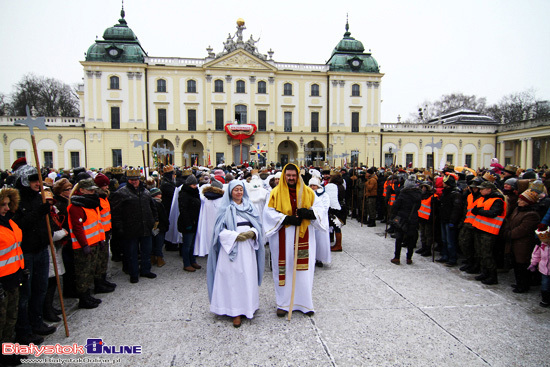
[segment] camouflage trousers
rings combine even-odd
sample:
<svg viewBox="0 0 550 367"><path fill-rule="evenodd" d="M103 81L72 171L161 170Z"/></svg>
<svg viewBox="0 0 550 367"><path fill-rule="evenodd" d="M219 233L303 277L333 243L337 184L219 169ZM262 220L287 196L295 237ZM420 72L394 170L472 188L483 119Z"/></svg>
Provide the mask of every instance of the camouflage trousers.
<svg viewBox="0 0 550 367"><path fill-rule="evenodd" d="M96 245L91 247L91 253L88 255L84 254L83 249L74 249L75 280L76 290L78 294L83 294L94 287L94 278L101 278L101 271L99 262L100 246Z"/></svg>
<svg viewBox="0 0 550 367"><path fill-rule="evenodd" d="M0 340L1 343L12 342L16 323L18 315L19 293L19 289L18 287L12 290L5 291L5 297L0 303L0 333L1 331Z"/></svg>
<svg viewBox="0 0 550 367"><path fill-rule="evenodd" d="M368 212L368 218L370 221L374 221L376 218L376 198L377 197L374 196L366 198L367 202L367 210L366 215Z"/></svg>
<svg viewBox="0 0 550 367"><path fill-rule="evenodd" d="M106 274L108 269L109 253L109 246L111 235L111 231L109 231L105 233L105 244L102 249L101 247L99 250L98 260L99 274L101 275Z"/></svg>
<svg viewBox="0 0 550 367"><path fill-rule="evenodd" d="M432 247L434 238L433 235L433 224L430 220L419 219L419 225L420 237L422 248L429 248L431 251Z"/></svg>
<svg viewBox="0 0 550 367"><path fill-rule="evenodd" d="M496 242L497 236L480 230L478 229L474 229L475 247L476 256L479 256L479 263L481 267L482 272L487 274L491 274L496 273L497 269L496 263L493 252Z"/></svg>
<svg viewBox="0 0 550 367"><path fill-rule="evenodd" d="M474 236L475 230L471 223L464 223L459 233L459 237L458 239L460 248L463 254L468 261L472 261L476 257L478 261L481 256L476 251Z"/></svg>

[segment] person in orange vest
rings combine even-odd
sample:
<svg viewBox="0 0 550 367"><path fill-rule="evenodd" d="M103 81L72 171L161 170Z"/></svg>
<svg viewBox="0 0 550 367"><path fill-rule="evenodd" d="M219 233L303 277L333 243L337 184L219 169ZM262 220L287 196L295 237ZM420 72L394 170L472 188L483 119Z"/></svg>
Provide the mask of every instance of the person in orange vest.
<svg viewBox="0 0 550 367"><path fill-rule="evenodd" d="M90 291L94 284L94 277L99 276L97 269L98 267L100 248L105 246L105 235L103 227L100 220L100 204L99 197L96 192L97 188L92 178L88 178L78 182L74 188L69 201L68 212L70 233L72 245L74 252L75 274L76 289L79 299L79 303L78 307L88 309L96 308L102 301L91 296Z"/></svg>
<svg viewBox="0 0 550 367"><path fill-rule="evenodd" d="M475 246L478 250L481 257L481 274L474 278L486 285L498 284L497 272L497 268L493 253L497 238L504 220L506 213L506 204L503 197L497 189L494 183L486 181L479 185L481 196L476 202L476 204L471 211L475 218L472 224L475 229Z"/></svg>
<svg viewBox="0 0 550 367"><path fill-rule="evenodd" d="M480 178L474 178L463 194L464 201L462 226L459 233L459 247L466 259L464 265L459 269L469 274L480 274L480 256L475 254L474 237L475 230L472 224L475 218L471 211L480 195L478 185L484 181Z"/></svg>
<svg viewBox="0 0 550 367"><path fill-rule="evenodd" d="M107 176L99 172L94 178L94 182L98 188L97 192L100 202L100 211L101 223L105 232L105 246L100 248L99 257L99 270L100 276L94 278L95 293L108 293L114 291L117 284L107 281L107 275L109 255L109 244L111 237L111 211L109 199L109 187L110 181Z"/></svg>
<svg viewBox="0 0 550 367"><path fill-rule="evenodd" d="M0 191L0 251L3 255L0 255L0 343L13 342L12 337L14 333L18 313L19 291L23 276L24 262L23 253L20 245L23 235L21 229L10 219L17 209L19 202L19 194L17 190L12 188L5 188ZM15 355L10 356L1 354L0 359L1 365L18 365L23 357Z"/></svg>
<svg viewBox="0 0 550 367"><path fill-rule="evenodd" d="M420 183L420 188L422 192L421 203L420 209L418 211L421 248L414 253L416 253L424 257L431 256L433 241L434 240L433 231L434 210L437 201L434 196L434 191L431 183L429 180L425 180Z"/></svg>

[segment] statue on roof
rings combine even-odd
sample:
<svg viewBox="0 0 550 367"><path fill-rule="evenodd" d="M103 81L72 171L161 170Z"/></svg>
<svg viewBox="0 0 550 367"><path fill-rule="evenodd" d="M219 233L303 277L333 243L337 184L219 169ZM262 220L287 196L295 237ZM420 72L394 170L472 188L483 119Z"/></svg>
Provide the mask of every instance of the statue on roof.
<svg viewBox="0 0 550 367"><path fill-rule="evenodd" d="M246 42L243 41L243 31L246 29L244 20L240 18L237 21L237 30L234 35L228 34L227 40L223 42L224 48L222 52L216 55L216 58L223 56L234 51L238 49L243 49L257 57L265 61L267 58L266 56L259 53L256 44L260 41L260 37L255 41L252 34Z"/></svg>

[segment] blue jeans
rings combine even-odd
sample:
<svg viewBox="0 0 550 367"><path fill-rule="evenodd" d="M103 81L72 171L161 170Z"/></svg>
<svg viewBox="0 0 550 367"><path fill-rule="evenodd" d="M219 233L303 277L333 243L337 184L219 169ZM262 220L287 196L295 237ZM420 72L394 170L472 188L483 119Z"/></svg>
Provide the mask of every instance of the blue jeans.
<svg viewBox="0 0 550 367"><path fill-rule="evenodd" d="M457 240L457 228L450 223L445 223L441 222L441 231L442 249L441 254L442 258L447 259L448 262L453 263L457 263L457 246L456 248Z"/></svg>
<svg viewBox="0 0 550 367"><path fill-rule="evenodd" d="M164 244L165 234L165 232L160 232L155 236L153 236L152 241L152 255L154 256L163 257L163 253L162 249Z"/></svg>
<svg viewBox="0 0 550 367"><path fill-rule="evenodd" d="M543 291L550 292L550 275L547 275L541 274L542 278L541 279L541 291Z"/></svg>
<svg viewBox="0 0 550 367"><path fill-rule="evenodd" d="M183 233L182 245L180 249L180 254L183 259L184 267L192 266L190 264L196 263L195 258L193 254L194 250L195 233Z"/></svg>
<svg viewBox="0 0 550 367"><path fill-rule="evenodd" d="M24 336L32 333L32 329L40 327L43 322L42 316L43 312L43 306L48 286L49 264L48 246L42 250L36 253L24 253L24 259L25 267L30 272L28 280L24 281L20 291L18 317L16 325L16 332L18 336Z"/></svg>
<svg viewBox="0 0 550 367"><path fill-rule="evenodd" d="M128 239L124 241L124 261L127 269L131 277L137 277L141 274L147 274L151 272L151 263L150 259L152 247L152 236L142 236L144 237L139 237ZM141 267L138 263L138 249L141 257Z"/></svg>

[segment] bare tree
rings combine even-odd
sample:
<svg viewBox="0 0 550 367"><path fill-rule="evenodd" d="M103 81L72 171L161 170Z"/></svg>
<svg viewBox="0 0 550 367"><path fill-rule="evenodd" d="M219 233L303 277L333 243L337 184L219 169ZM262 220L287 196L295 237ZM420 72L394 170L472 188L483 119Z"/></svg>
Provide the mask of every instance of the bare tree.
<svg viewBox="0 0 550 367"><path fill-rule="evenodd" d="M469 109L483 113L487 110L486 103L486 98L479 98L474 95L466 95L462 93L453 93L444 95L438 100L433 102L429 101L425 101L423 104L419 105L417 114L411 114L411 121L421 122L425 122L443 114L460 108Z"/></svg>
<svg viewBox="0 0 550 367"><path fill-rule="evenodd" d="M550 111L547 101L538 101L534 91L532 90L528 90L523 92L513 93L505 96L499 101L500 102L488 108L487 114L494 118L496 120L503 123L512 123L548 115Z"/></svg>
<svg viewBox="0 0 550 367"><path fill-rule="evenodd" d="M12 106L14 114L22 116L26 114L26 106L34 107L39 115L48 116L56 116L60 114L62 116L74 117L79 116L79 107L78 98L76 94L69 85L65 84L58 80L51 78L47 78L31 74L23 76L22 80L15 85L15 91L12 96Z"/></svg>

